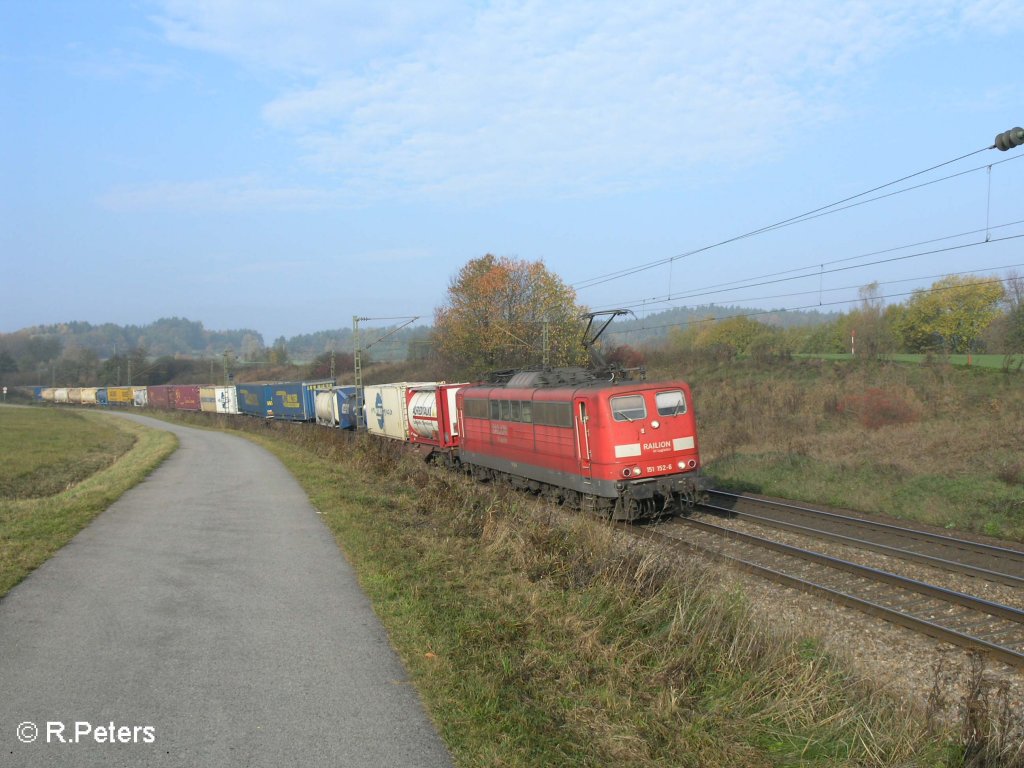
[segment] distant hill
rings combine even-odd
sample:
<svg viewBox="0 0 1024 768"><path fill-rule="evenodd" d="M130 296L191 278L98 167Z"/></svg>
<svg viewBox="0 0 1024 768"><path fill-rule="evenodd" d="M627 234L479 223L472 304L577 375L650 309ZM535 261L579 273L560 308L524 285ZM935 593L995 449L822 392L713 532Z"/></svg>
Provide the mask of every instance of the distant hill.
<svg viewBox="0 0 1024 768"><path fill-rule="evenodd" d="M86 322L70 322L29 327L12 334L0 335L0 342L31 339L37 341L47 341L61 350L74 349L91 350L104 359L142 347L152 356L178 355L195 356L219 355L229 348L239 354L247 347L261 350L264 346L262 335L253 329L218 331L207 330L202 323L182 318L163 318L143 326L122 326L109 323L96 325Z"/></svg>
<svg viewBox="0 0 1024 768"><path fill-rule="evenodd" d="M395 326L387 327L367 325L360 328L360 345L368 354L371 359L379 361L400 361L423 356L428 349L432 326L411 326L395 330ZM286 345L290 358L294 360L313 360L318 356L328 352L349 353L354 352L352 328L345 328L298 335L286 340Z"/></svg>
<svg viewBox="0 0 1024 768"><path fill-rule="evenodd" d="M87 350L101 359L127 354L141 347L149 357L170 356L200 358L217 357L229 350L239 359L257 359L266 353L266 344L261 334L254 329L208 330L202 322L173 317L163 318L143 326L70 322L29 327L11 334L0 334L0 351L19 361L23 371L71 352ZM618 320L611 324L603 339L605 344L639 346L658 342L666 338L671 328L685 328L687 324L711 317L718 318L750 314L760 322L780 327L815 325L834 321L840 313L765 311L735 306L706 305L692 308L675 308L643 317ZM361 345L370 360L394 362L429 357L432 326L387 327L367 325L361 328ZM352 328L340 328L275 340L274 345L284 344L291 361L308 362L328 352L353 353Z"/></svg>

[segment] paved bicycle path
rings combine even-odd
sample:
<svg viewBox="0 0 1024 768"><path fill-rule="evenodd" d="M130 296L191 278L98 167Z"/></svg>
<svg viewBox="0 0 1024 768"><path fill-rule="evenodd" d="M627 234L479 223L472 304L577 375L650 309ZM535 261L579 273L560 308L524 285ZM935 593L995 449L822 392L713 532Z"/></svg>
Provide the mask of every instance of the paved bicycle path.
<svg viewBox="0 0 1024 768"><path fill-rule="evenodd" d="M181 447L145 481L124 495L56 555L0 600L0 766L339 766L395 768L451 765L451 758L434 729L352 571L298 484L271 453L239 437L122 415L178 434Z"/></svg>

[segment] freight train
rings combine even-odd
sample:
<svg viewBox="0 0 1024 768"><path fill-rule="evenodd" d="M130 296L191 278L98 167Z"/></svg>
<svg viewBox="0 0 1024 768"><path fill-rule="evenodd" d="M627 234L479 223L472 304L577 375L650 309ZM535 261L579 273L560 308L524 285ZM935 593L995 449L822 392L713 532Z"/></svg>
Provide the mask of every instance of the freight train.
<svg viewBox="0 0 1024 768"><path fill-rule="evenodd" d="M47 402L144 407L235 414L313 423L340 429L355 429L362 424L370 434L407 443L427 458L467 472L480 480L500 482L616 520L641 520L685 512L698 501L703 489L694 409L690 389L684 381L631 381L577 367L508 372L478 383L403 382L356 387L335 386L331 380L215 386L179 385L91 388L37 388L36 397Z"/></svg>

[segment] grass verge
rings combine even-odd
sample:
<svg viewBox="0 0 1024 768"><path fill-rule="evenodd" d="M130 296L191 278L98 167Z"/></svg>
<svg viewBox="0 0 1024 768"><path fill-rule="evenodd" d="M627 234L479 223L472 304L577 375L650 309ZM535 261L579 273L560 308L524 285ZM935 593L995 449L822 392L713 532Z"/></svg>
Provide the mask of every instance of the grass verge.
<svg viewBox="0 0 1024 768"><path fill-rule="evenodd" d="M130 422L105 418L98 414L78 413L25 409L12 420L6 409L0 409L0 431L5 460L11 450L18 454L22 472L5 487L23 489L18 492L30 496L38 495L25 492L24 478L56 474L65 490L40 498L18 498L0 497L0 598L51 556L126 491L142 480L176 449L178 440L170 433L149 429ZM11 449L10 439L24 429L25 418L38 421L38 433L26 430ZM81 470L78 463L91 467L92 473L83 479ZM104 460L97 460L88 448L94 444ZM111 445L126 448L115 457ZM22 457L35 455L37 467ZM15 420L20 425L17 430L8 428ZM41 443L47 447L38 452L35 446ZM102 444L103 437L110 437L110 443Z"/></svg>
<svg viewBox="0 0 1024 768"><path fill-rule="evenodd" d="M400 455L390 443L319 430L251 423L257 439L276 454L303 485L352 564L460 766L601 766L956 765L960 755L945 738L929 732L921 715L872 689L806 638L780 635L757 623L741 592L720 585L717 571L695 564L680 569L606 526L535 503L531 498L479 484Z"/></svg>

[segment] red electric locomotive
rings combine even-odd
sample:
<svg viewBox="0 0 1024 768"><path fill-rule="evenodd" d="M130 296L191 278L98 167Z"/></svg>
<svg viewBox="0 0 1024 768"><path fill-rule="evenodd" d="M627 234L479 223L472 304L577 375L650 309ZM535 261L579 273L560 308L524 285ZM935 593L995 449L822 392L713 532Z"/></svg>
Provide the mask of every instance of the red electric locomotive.
<svg viewBox="0 0 1024 768"><path fill-rule="evenodd" d="M612 381L579 368L519 372L504 383L462 387L456 395L461 429L460 462L479 478L505 477L515 486L570 502L617 520L635 520L682 512L695 503L701 491L700 467L695 420L689 386L683 382Z"/></svg>

